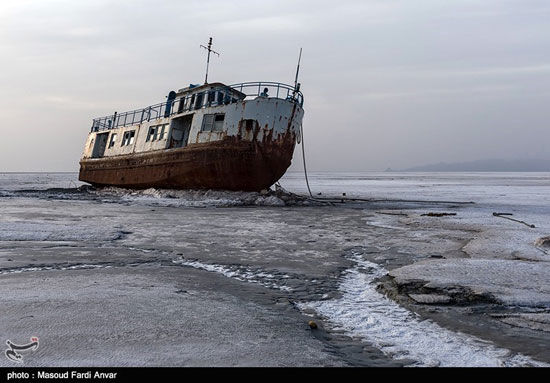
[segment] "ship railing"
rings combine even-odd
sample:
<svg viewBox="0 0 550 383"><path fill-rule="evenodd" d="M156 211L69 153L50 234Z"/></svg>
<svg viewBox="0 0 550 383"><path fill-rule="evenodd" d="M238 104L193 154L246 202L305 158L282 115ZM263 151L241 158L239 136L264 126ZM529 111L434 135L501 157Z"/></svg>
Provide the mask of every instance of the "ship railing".
<svg viewBox="0 0 550 383"><path fill-rule="evenodd" d="M294 102L302 106L304 101L302 93L292 86L280 83L272 82L247 82L226 86L221 86L208 89L201 92L188 94L184 97L179 97L168 101L143 108L121 113L114 112L114 114L94 119L92 124L91 131L99 131L112 129L139 124L143 122L157 119L163 117L169 117L173 115L204 108L234 103L242 100L243 96L238 97L235 93L230 91L229 88L239 91L247 99L253 97L278 98Z"/></svg>
<svg viewBox="0 0 550 383"><path fill-rule="evenodd" d="M245 82L228 86L244 94L248 97L262 97L283 99L296 102L302 107L304 101L303 94L293 86L275 82Z"/></svg>
<svg viewBox="0 0 550 383"><path fill-rule="evenodd" d="M174 101L152 105L144 108L118 114L116 112L112 115L94 119L92 126L92 131L107 130L127 126L135 125L152 119L156 119L165 114L166 112L167 105L173 105Z"/></svg>

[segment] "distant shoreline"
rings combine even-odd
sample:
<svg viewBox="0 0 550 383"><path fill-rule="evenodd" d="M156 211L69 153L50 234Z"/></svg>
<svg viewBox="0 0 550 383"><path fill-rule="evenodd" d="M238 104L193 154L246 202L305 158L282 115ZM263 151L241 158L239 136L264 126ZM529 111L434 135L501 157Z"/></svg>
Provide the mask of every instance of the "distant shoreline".
<svg viewBox="0 0 550 383"><path fill-rule="evenodd" d="M542 159L484 159L471 161L455 163L447 163L443 162L412 167L401 170L403 172L550 172L550 160ZM386 171L393 171L389 167Z"/></svg>
<svg viewBox="0 0 550 383"><path fill-rule="evenodd" d="M309 174L324 173L333 173L337 174L354 173L380 173L382 174L387 173L429 173L550 173L550 169L546 170L428 170L396 169L397 170L389 169L384 170L318 170L308 171ZM78 171L0 171L0 175L19 174L78 174ZM298 170L288 171L284 174L290 174L294 175L299 174L303 175L303 171Z"/></svg>

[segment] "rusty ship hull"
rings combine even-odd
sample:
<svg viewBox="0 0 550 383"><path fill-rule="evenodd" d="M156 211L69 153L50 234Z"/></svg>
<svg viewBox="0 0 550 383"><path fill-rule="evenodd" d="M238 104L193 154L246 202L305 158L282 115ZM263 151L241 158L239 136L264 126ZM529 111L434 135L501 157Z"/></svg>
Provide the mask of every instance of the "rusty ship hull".
<svg viewBox="0 0 550 383"><path fill-rule="evenodd" d="M257 94L252 98L240 90L217 83L211 85L182 90L165 104L159 104L156 118L151 118L151 107L119 115L108 116L101 120L95 120L80 161L79 179L98 187L111 186L136 189L154 188L177 189L214 189L252 191L267 189L281 178L291 164L294 148L300 137L300 126L303 114L302 100L288 90L285 97L278 97L282 84L277 84L275 98Z"/></svg>
<svg viewBox="0 0 550 383"><path fill-rule="evenodd" d="M150 188L185 189L215 189L251 191L258 191L268 188L282 177L290 165L296 140L292 133L278 141L266 140L260 142L243 140L242 138L227 138L217 142L196 144L188 147L122 156L115 158L91 159L81 161L79 179L95 186L112 186L137 189Z"/></svg>

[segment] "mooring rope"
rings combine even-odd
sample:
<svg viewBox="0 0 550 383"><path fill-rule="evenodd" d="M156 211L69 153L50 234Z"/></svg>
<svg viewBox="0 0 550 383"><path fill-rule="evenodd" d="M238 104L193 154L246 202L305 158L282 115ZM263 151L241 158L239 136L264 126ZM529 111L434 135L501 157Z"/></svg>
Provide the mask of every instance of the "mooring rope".
<svg viewBox="0 0 550 383"><path fill-rule="evenodd" d="M474 202L468 201L469 202L457 201L441 201L419 200L408 200L398 199L394 200L390 199L374 199L356 198L352 198L346 197L344 192L342 197L314 197L311 191L308 179L306 159L305 152L305 148L303 128L303 124L301 122L300 126L302 153L304 173L306 183L309 194L311 200L319 202L323 202L331 204L335 202L339 202L343 203L347 201L354 202L352 201L369 202L407 202L412 203L455 204L474 204Z"/></svg>
<svg viewBox="0 0 550 383"><path fill-rule="evenodd" d="M313 197L308 180L307 169L306 164L305 147L304 140L303 125L301 122L300 126L301 136L302 152L303 160L303 164L305 179L308 191L311 198L313 198Z"/></svg>

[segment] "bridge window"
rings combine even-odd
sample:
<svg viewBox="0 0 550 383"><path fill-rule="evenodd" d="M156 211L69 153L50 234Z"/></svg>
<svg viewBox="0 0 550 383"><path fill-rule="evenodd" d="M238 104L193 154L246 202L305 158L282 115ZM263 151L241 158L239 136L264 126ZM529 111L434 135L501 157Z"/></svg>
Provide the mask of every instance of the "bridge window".
<svg viewBox="0 0 550 383"><path fill-rule="evenodd" d="M133 131L128 131L124 133L123 138L121 145L121 146L125 146L133 144L135 135L135 130L131 130Z"/></svg>
<svg viewBox="0 0 550 383"><path fill-rule="evenodd" d="M211 106L215 101L216 96L216 92L214 91L209 91L208 94L208 106Z"/></svg>
<svg viewBox="0 0 550 383"><path fill-rule="evenodd" d="M198 109L202 108L203 104L204 93L200 93L196 95L196 100L194 108L197 109Z"/></svg>
<svg viewBox="0 0 550 383"><path fill-rule="evenodd" d="M179 99L178 108L177 114L178 113L182 113L184 109L185 99L184 97L183 97Z"/></svg>

